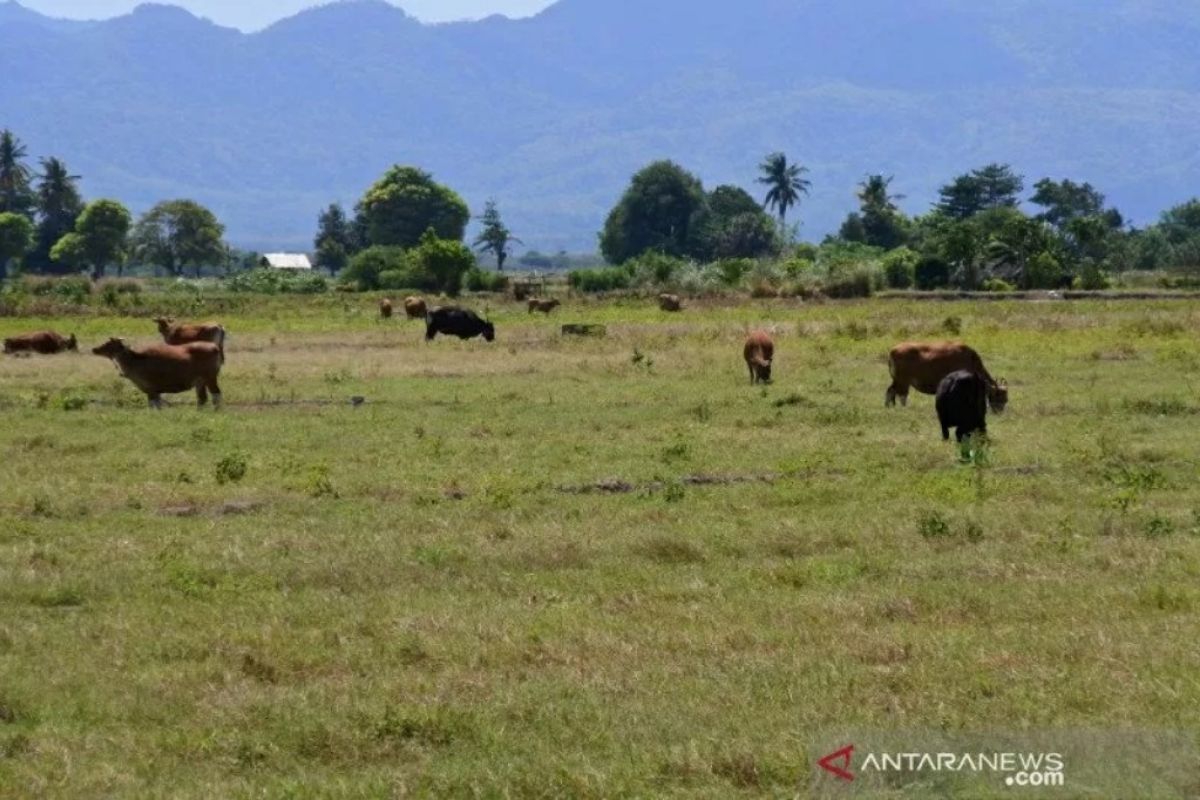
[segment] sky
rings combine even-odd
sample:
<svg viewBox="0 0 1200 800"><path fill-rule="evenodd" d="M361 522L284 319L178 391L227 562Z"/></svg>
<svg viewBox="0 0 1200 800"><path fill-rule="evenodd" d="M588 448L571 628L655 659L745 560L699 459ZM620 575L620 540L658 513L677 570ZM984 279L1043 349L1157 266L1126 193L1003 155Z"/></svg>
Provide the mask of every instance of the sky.
<svg viewBox="0 0 1200 800"><path fill-rule="evenodd" d="M321 0L159 0L166 3L184 7L199 16L206 17L220 24L247 30L257 30L310 6L321 4ZM390 0L412 15L429 22L483 17L496 12L515 17L531 15L550 5L553 0ZM100 19L127 13L143 0L17 0L21 5L51 16L85 19Z"/></svg>

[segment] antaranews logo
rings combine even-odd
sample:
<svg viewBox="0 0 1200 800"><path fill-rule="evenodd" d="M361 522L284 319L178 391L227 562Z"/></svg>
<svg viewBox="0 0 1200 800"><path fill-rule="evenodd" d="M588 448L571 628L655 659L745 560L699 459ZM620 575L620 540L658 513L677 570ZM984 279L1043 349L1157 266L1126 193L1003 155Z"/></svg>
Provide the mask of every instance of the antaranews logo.
<svg viewBox="0 0 1200 800"><path fill-rule="evenodd" d="M860 773L886 773L915 774L927 772L986 775L990 773L1003 776L1004 785L1010 787L1065 787L1065 760L1060 752L916 752L869 752L862 759L858 769ZM849 744L818 759L817 767L840 781L851 783L856 780L854 766L855 744Z"/></svg>

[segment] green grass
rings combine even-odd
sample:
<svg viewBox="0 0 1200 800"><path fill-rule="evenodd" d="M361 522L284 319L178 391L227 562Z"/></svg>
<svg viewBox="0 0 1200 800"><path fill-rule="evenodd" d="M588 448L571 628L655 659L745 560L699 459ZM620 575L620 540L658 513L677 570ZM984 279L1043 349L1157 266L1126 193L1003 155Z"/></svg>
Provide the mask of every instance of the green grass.
<svg viewBox="0 0 1200 800"><path fill-rule="evenodd" d="M196 412L187 396L155 414L107 362L87 354L0 362L0 797L653 797L803 796L814 769L808 753L833 726L958 730L1200 726L1200 350L1200 309L1187 302L715 304L668 316L644 301L569 303L548 320L492 299L497 343L422 342L420 323L377 321L371 298L265 298L256 312L216 313L230 330L224 412ZM903 338L942 338L948 315L1012 389L1010 412L992 420L988 457L970 466L941 438L930 398L915 395L908 409L884 409L887 348ZM0 319L0 335L45 327L77 332L87 349L111 334L152 342L147 320L97 316L77 319ZM743 331L759 324L777 330L776 385L752 388L740 356ZM561 339L557 326L568 321L607 324L607 339Z"/></svg>

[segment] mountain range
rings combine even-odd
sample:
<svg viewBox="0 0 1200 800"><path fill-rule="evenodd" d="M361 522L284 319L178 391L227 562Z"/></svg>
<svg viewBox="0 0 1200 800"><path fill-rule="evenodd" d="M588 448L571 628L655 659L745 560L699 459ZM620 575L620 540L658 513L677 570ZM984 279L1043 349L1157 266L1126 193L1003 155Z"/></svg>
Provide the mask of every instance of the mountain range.
<svg viewBox="0 0 1200 800"><path fill-rule="evenodd" d="M889 173L910 212L927 210L940 183L990 161L1010 162L1032 182L1045 176L1092 181L1135 223L1151 222L1162 209L1200 193L1200 4L1190 0L883 0L562 0L532 18L425 25L381 0L349 0L308 10L254 34L228 29L169 5L144 5L127 15L95 23L51 19L11 2L0 2L0 126L15 130L34 155L57 155L82 176L87 197L115 196L140 212L159 199L190 197L210 206L227 225L230 241L249 248L298 249L310 247L318 211L333 200L349 206L393 163L419 165L462 193L476 213L494 197L515 233L532 249L593 250L602 221L634 171L654 159L672 158L698 174L708 186L734 182L761 196L756 165L771 151L782 150L811 168L812 192L799 211L806 239L828 234L855 205L854 186L867 172Z"/></svg>

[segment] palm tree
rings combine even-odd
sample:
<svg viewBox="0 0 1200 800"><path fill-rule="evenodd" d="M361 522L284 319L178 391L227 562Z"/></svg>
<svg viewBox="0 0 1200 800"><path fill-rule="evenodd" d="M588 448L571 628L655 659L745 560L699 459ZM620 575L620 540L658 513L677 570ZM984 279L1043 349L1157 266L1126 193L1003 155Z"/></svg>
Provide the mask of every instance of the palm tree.
<svg viewBox="0 0 1200 800"><path fill-rule="evenodd" d="M803 177L809 170L797 163L790 163L783 152L776 152L766 157L760 166L762 176L757 181L769 187L764 203L765 208L776 208L781 226L785 225L788 210L799 202L801 195L808 196L812 183Z"/></svg>
<svg viewBox="0 0 1200 800"><path fill-rule="evenodd" d="M880 174L873 174L867 176L859 185L857 196L864 209L876 209L890 211L895 211L897 207L897 202L904 199L905 195L893 195L889 192L894 176L884 176Z"/></svg>
<svg viewBox="0 0 1200 800"><path fill-rule="evenodd" d="M9 212L27 214L32 201L32 197L29 186L32 174L23 161L27 154L26 148L9 129L0 131L0 213Z"/></svg>
<svg viewBox="0 0 1200 800"><path fill-rule="evenodd" d="M39 216L36 247L31 259L33 263L43 268L50 268L50 252L60 239L73 230L77 219L85 207L76 183L81 179L76 175L72 175L64 163L59 159L51 157L41 161L42 169L36 189L36 197Z"/></svg>

